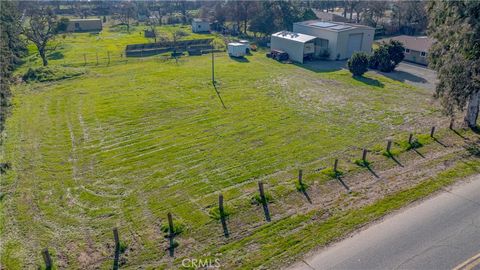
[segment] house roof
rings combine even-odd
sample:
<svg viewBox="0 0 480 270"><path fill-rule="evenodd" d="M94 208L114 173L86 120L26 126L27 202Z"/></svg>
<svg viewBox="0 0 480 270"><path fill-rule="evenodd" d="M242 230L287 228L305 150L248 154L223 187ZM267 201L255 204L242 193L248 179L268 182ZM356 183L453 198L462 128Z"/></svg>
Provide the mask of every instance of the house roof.
<svg viewBox="0 0 480 270"><path fill-rule="evenodd" d="M423 52L427 52L435 41L435 40L426 36L416 36L400 35L402 36L398 36L389 38L382 39L379 41L383 41L387 42L390 40L395 40L399 41L403 44L405 48L412 50Z"/></svg>
<svg viewBox="0 0 480 270"><path fill-rule="evenodd" d="M341 22L337 22L317 20L308 20L310 21L297 22L293 24L295 24L302 25L310 27L324 29L329 31L338 32L350 30L360 28L365 29L369 29L374 30L374 28L367 26L358 24L354 24Z"/></svg>
<svg viewBox="0 0 480 270"><path fill-rule="evenodd" d="M101 19L96 18L93 18L89 19L69 19L70 22L77 22L92 21L101 21Z"/></svg>
<svg viewBox="0 0 480 270"><path fill-rule="evenodd" d="M281 31L274 34L272 34L272 36L279 37L285 39L291 40L303 43L316 39L317 37L304 34L291 32L287 31Z"/></svg>
<svg viewBox="0 0 480 270"><path fill-rule="evenodd" d="M227 44L229 45L227 46L247 46L247 45L242 43L236 42L232 42Z"/></svg>
<svg viewBox="0 0 480 270"><path fill-rule="evenodd" d="M194 17L193 22L202 23L203 22L208 23L208 21L200 18L195 18Z"/></svg>

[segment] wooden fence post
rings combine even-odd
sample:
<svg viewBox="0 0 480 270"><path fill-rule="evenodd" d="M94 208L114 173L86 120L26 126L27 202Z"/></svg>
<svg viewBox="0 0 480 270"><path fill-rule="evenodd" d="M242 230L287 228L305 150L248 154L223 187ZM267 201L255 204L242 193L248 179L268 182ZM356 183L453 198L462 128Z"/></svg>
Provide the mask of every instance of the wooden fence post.
<svg viewBox="0 0 480 270"><path fill-rule="evenodd" d="M267 199L265 195L264 190L263 182L261 181L258 182L259 191L263 207L265 215L265 218L267 222L269 222L271 221L270 214L269 212Z"/></svg>
<svg viewBox="0 0 480 270"><path fill-rule="evenodd" d="M168 219L169 229L169 236L172 237L173 237L174 233L174 228L172 214L169 212L167 215Z"/></svg>
<svg viewBox="0 0 480 270"><path fill-rule="evenodd" d="M299 171L298 177L298 181L301 187L302 185L303 187L303 171L301 168Z"/></svg>
<svg viewBox="0 0 480 270"><path fill-rule="evenodd" d="M219 209L220 217L225 237L229 237L229 233L226 221L224 206L224 199L223 194L219 194Z"/></svg>
<svg viewBox="0 0 480 270"><path fill-rule="evenodd" d="M432 126L430 134L430 138L431 136L433 139L435 131L435 126Z"/></svg>
<svg viewBox="0 0 480 270"><path fill-rule="evenodd" d="M48 248L46 248L42 251L42 255L45 263L45 268L48 270L52 269L52 262L51 257L49 253Z"/></svg>
<svg viewBox="0 0 480 270"><path fill-rule="evenodd" d="M365 162L366 162L367 154L367 149L364 148L362 154L362 161Z"/></svg>
<svg viewBox="0 0 480 270"><path fill-rule="evenodd" d="M334 164L334 165L333 169L335 173L337 172L338 164L338 159L335 159Z"/></svg>
<svg viewBox="0 0 480 270"><path fill-rule="evenodd" d="M392 141L390 140L387 141L387 145L386 152L389 153L390 153L392 144Z"/></svg>
<svg viewBox="0 0 480 270"><path fill-rule="evenodd" d="M454 118L452 118L449 125L449 129L453 130L454 128Z"/></svg>
<svg viewBox="0 0 480 270"><path fill-rule="evenodd" d="M410 133L409 136L408 143L411 144L412 144L413 137L413 133Z"/></svg>

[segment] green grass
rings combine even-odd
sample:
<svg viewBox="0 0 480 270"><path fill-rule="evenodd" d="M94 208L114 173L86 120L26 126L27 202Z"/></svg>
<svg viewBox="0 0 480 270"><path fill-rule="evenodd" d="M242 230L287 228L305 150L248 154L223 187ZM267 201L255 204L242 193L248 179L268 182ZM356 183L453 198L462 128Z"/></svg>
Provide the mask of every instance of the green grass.
<svg viewBox="0 0 480 270"><path fill-rule="evenodd" d="M245 269L253 269L260 266L267 268L288 264L308 251L318 246L325 246L334 240L347 235L360 227L404 206L438 191L443 187L450 185L458 179L480 172L480 164L478 160L458 163L453 167L415 186L393 193L371 204L348 211L338 212L323 221L316 221L316 217L324 215L324 210L316 210L303 214L298 214L287 217L274 223L265 224L256 230L246 238L212 249L210 254L223 254L219 258L226 269L240 265ZM251 246L257 247L255 254L248 253ZM250 254L242 257L238 254Z"/></svg>
<svg viewBox="0 0 480 270"><path fill-rule="evenodd" d="M238 62L221 53L216 54L215 67L219 93L227 108L223 108L210 80L211 76L210 55L182 58L178 63L150 58L139 61L117 62L107 67L104 56L98 66L89 64L84 75L60 81L23 84L14 87L13 110L7 121L7 135L0 161L9 161L12 168L2 178L1 186L4 196L1 202L2 264L8 269L36 268L41 262L40 249L47 246L56 254L55 260L69 263L68 268L85 268L95 263L85 258L98 258L100 268L112 267L109 260L99 260L111 255L111 228L118 227L122 241L129 243L127 266L146 265L165 267L170 259L162 245L167 243L160 229L170 211L187 229L178 238L180 257L196 252L205 253L224 239L218 239L218 223L210 217L209 209L217 203L217 192L221 192L232 211L232 232L243 235L220 248L229 250L225 254L241 254L249 237L258 238L273 258L284 253L264 242L277 232L294 247L286 252L296 253L302 236L281 228L309 220L309 215L290 216L269 225L272 230L258 234L254 231L263 221L262 213L249 202L258 191L256 184L261 178L269 195L279 202L272 205L272 216L287 214L291 204L279 201L296 190L291 180L296 167L304 168L309 181L331 181L328 176L316 170L327 166L327 161L353 151L354 147L367 147L395 133L407 132L410 128L422 128L420 123L440 118L440 111L431 101L431 93L372 73L366 73L365 77L379 83L371 84L355 80L348 71L317 72L295 65L285 65L269 59L261 51L247 57L248 62ZM83 53L94 54L96 50L108 50L120 54L126 44L145 42L138 29L134 32L111 31L107 28L98 35L84 33L67 36L55 59L50 60L51 67L83 64ZM256 252L245 252L240 259L258 262ZM40 63L32 54L22 71ZM347 164L342 164L341 170L348 171Z"/></svg>

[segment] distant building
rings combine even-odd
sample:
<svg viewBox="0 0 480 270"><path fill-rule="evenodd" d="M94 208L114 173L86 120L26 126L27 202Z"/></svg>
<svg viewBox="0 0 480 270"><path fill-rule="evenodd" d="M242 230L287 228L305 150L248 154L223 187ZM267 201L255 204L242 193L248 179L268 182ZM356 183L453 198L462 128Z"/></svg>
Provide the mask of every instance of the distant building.
<svg viewBox="0 0 480 270"><path fill-rule="evenodd" d="M328 58L332 60L342 60L350 58L354 52L362 52L371 53L375 30L374 28L358 24L354 24L335 22L326 22L318 20L309 20L311 21L298 22L293 24L293 32L304 34L316 37L314 55L318 57L328 51Z"/></svg>
<svg viewBox="0 0 480 270"><path fill-rule="evenodd" d="M208 21L201 19L193 19L192 24L192 32L196 33L209 32L210 32L210 24Z"/></svg>
<svg viewBox="0 0 480 270"><path fill-rule="evenodd" d="M334 13L321 11L321 10L314 9L313 11L318 19L322 20L322 21L341 22L348 22L348 19L344 17Z"/></svg>
<svg viewBox="0 0 480 270"><path fill-rule="evenodd" d="M405 49L404 53L405 55L404 61L412 62L423 65L428 65L428 59L427 61L428 52L435 40L426 36L414 36L402 35L400 36L392 37L379 40L379 42L387 42L390 40L396 40L402 43Z"/></svg>
<svg viewBox="0 0 480 270"><path fill-rule="evenodd" d="M286 31L282 31L271 35L271 39L270 46L272 50L279 50L288 53L289 59L296 62L303 63L305 58L313 57L315 50L315 40L318 39L314 36Z"/></svg>
<svg viewBox="0 0 480 270"><path fill-rule="evenodd" d="M68 24L67 27L67 31L70 32L98 32L102 30L102 23L101 19L70 19Z"/></svg>

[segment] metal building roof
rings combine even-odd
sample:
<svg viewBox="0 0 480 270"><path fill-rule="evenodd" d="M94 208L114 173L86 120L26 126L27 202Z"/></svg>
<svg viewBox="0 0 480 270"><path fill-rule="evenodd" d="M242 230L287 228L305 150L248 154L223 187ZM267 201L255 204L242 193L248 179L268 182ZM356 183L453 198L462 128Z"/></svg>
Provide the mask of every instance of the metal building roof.
<svg viewBox="0 0 480 270"><path fill-rule="evenodd" d="M272 34L272 36L279 37L285 39L291 40L303 43L316 39L317 37L304 34L291 32L287 31L281 31L274 34Z"/></svg>
<svg viewBox="0 0 480 270"><path fill-rule="evenodd" d="M336 32L360 28L365 29L374 29L368 26L358 24L354 24L339 22L327 22L319 20L308 20L310 21L296 22L295 24L307 26L315 28L318 28Z"/></svg>

